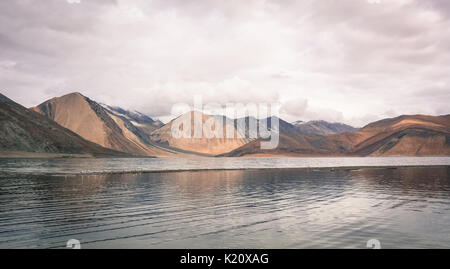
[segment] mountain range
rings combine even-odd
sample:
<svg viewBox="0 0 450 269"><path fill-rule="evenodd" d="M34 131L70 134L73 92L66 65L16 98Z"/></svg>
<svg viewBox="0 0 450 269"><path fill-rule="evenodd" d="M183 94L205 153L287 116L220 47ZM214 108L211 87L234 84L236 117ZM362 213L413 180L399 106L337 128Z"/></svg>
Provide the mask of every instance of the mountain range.
<svg viewBox="0 0 450 269"><path fill-rule="evenodd" d="M396 156L400 155L415 156L450 155L450 115L438 116L414 115L406 115L395 118L386 119L372 123L359 130L330 136L329 138L333 140L342 142L346 145L348 154L360 156Z"/></svg>
<svg viewBox="0 0 450 269"><path fill-rule="evenodd" d="M74 132L61 126L52 120L20 105L0 94L0 150L4 156L12 152L53 153L57 153L78 154L92 156L124 156L128 155L121 152L106 148L92 142L86 140Z"/></svg>
<svg viewBox="0 0 450 269"><path fill-rule="evenodd" d="M269 155L304 156L450 156L450 115L438 116L412 115L405 115L399 117L378 121L370 124L360 129L354 131L324 136L325 135L308 134L306 135L297 133L294 125L289 126L289 123L280 124L280 138L280 142L278 148L271 150L261 150L260 145L261 140L256 140L249 143L240 148L223 155L227 157Z"/></svg>
<svg viewBox="0 0 450 269"><path fill-rule="evenodd" d="M279 118L279 146L272 150L262 150L260 144L263 140L250 137L247 127L251 124L256 124L260 128L264 122L251 117L240 119L230 119L223 116L207 115L197 111L187 113L165 124L137 111L130 111L117 107L99 103L79 93L73 93L50 99L35 107L28 109L0 94L0 156L7 156L12 153L77 154L89 156L126 156L173 157L218 156L232 157L251 156L450 156L450 115L437 116L415 115L406 115L374 122L360 129L340 123L331 123L324 121L297 122L289 123ZM202 124L209 124L215 131L229 132L233 133L233 138L200 138L190 137L176 138L172 136L172 128L185 116L192 121L187 126L181 125L194 134L194 118L201 119ZM269 117L267 127L271 129ZM243 121L246 126L239 126Z"/></svg>
<svg viewBox="0 0 450 269"><path fill-rule="evenodd" d="M317 121L311 121L307 122L299 121L292 123L298 131L299 133L304 134L314 134L323 135L338 134L348 132L356 131L358 129L351 126L341 123L332 123L322 120Z"/></svg>
<svg viewBox="0 0 450 269"><path fill-rule="evenodd" d="M160 123L142 114L133 113L117 108L102 105L86 97L79 93L72 93L67 95L49 100L30 109L54 121L64 127L78 134L85 139L106 148L139 156L148 156L169 157L182 154L176 150L155 144L150 140L149 136L152 131L160 127Z"/></svg>

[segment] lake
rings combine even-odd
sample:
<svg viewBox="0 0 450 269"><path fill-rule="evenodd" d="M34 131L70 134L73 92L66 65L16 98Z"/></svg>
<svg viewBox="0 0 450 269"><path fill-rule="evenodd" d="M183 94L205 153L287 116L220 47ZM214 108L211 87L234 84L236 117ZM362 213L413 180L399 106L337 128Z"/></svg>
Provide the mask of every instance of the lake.
<svg viewBox="0 0 450 269"><path fill-rule="evenodd" d="M321 248L366 248L367 240L378 239L383 248L450 248L450 157L430 158L228 158L166 159L0 159L0 248L64 248L69 239L81 240L82 248Z"/></svg>

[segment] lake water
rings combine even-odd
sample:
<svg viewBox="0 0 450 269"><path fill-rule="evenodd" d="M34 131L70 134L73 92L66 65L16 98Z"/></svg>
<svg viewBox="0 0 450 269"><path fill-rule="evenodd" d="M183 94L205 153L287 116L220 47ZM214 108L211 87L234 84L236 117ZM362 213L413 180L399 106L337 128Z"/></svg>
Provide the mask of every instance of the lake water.
<svg viewBox="0 0 450 269"><path fill-rule="evenodd" d="M249 159L240 158L166 159L0 159L0 248L63 248L69 239L78 239L84 248L365 248L368 240L377 238L383 248L450 248L450 157L439 158L323 158Z"/></svg>
<svg viewBox="0 0 450 269"><path fill-rule="evenodd" d="M429 157L425 158L417 157L389 157L351 158L345 158L192 158L180 159L176 158L160 159L143 158L113 159L10 159L0 159L0 171L4 172L25 174L42 175L102 174L106 173L139 172L190 170L232 170L239 169L308 168L351 167L372 167L411 166L450 165L450 157Z"/></svg>

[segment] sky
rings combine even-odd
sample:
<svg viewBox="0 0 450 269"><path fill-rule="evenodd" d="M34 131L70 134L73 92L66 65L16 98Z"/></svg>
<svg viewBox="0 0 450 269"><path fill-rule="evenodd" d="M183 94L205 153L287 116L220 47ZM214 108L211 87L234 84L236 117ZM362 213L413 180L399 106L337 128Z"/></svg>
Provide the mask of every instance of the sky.
<svg viewBox="0 0 450 269"><path fill-rule="evenodd" d="M450 114L450 1L444 0L236 0L1 0L0 5L0 92L27 107L35 106L50 98L77 91L99 102L139 111L164 121L170 118L172 106L178 102L193 103L193 95L201 95L204 103L281 103L280 117L288 121L306 120L323 120L346 123L359 127L379 119L407 114L424 114L437 115Z"/></svg>

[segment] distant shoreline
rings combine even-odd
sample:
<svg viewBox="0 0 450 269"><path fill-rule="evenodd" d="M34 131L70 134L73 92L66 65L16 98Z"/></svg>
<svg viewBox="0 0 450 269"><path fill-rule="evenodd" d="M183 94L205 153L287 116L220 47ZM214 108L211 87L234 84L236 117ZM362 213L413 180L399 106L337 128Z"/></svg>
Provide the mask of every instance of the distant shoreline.
<svg viewBox="0 0 450 269"><path fill-rule="evenodd" d="M320 172L327 171L331 172L342 171L374 170L392 170L410 168L450 168L450 164L448 165L410 165L388 166L352 166L330 167L290 167L282 168L278 167L274 168L219 168L181 169L159 170L147 170L113 171L91 172L69 173L66 174L62 173L39 173L35 175L39 175L62 176L76 177L74 176L90 176L113 175L125 175L148 174L178 173L193 172L224 172L243 171L247 172L268 171L288 171L286 170L297 171ZM19 172L14 174L20 174Z"/></svg>
<svg viewBox="0 0 450 269"><path fill-rule="evenodd" d="M58 153L39 153L27 152L5 151L0 151L0 159L67 159L84 159L91 158L95 159L108 158L123 158L128 159L132 158L139 159L151 158L166 159L171 159L208 158L233 158L237 159L242 158L265 158L269 159L288 158L392 158L399 157L408 158L413 157L420 158L443 157L450 157L446 155L412 156L407 155L379 156L368 156L346 155L310 155L280 154L281 155L273 154L252 154L241 156L232 157L224 156L198 156L180 157L182 156L174 157L163 157L141 156L132 156L134 155L126 156L102 155L82 154Z"/></svg>
<svg viewBox="0 0 450 269"><path fill-rule="evenodd" d="M118 171L91 173L82 174L82 173L75 175L105 175L112 174L110 175L119 174L140 174L163 173L192 172L210 172L233 171L253 171L286 170L312 170L323 171L328 170L333 171L340 170L344 170L348 171L366 169L390 169L413 168L450 168L450 165L410 165L412 166L405 165L400 166L358 166L336 167L305 167L267 168L218 168L206 169L208 168L200 169L182 169L178 170L174 169L170 170L154 170L132 171Z"/></svg>

